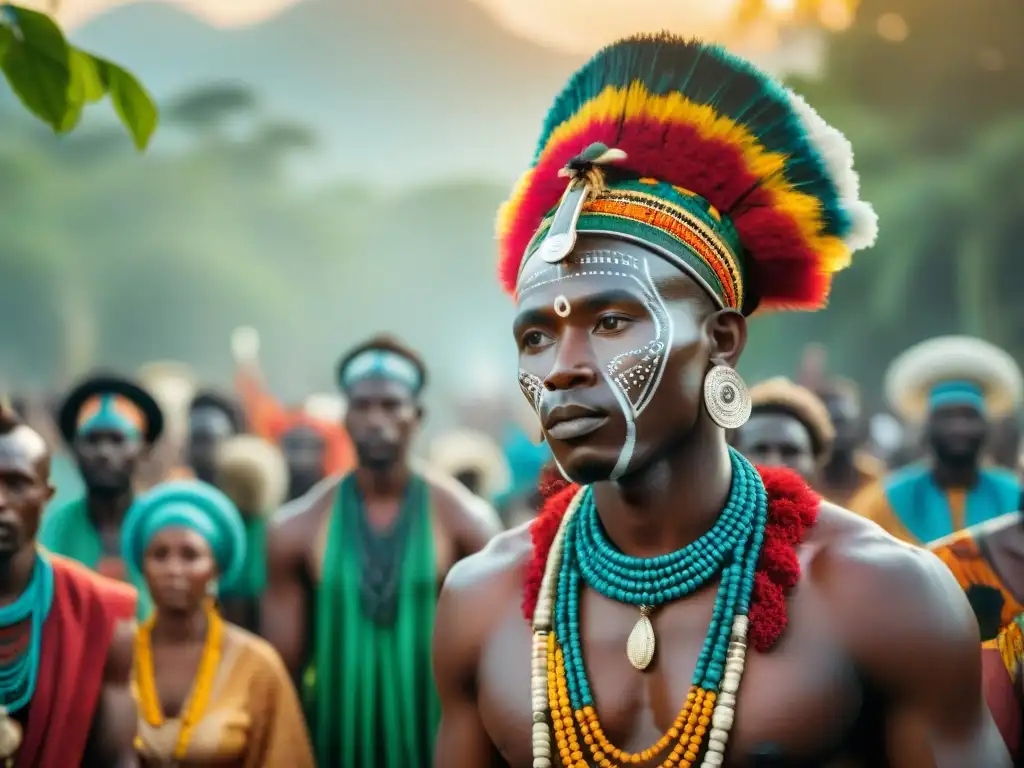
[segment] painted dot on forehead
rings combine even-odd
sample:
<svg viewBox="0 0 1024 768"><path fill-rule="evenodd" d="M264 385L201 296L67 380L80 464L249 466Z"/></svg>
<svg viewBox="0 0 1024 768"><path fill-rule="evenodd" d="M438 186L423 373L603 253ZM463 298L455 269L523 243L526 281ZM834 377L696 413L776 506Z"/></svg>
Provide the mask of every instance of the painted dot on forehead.
<svg viewBox="0 0 1024 768"><path fill-rule="evenodd" d="M567 298L563 295L560 295L555 298L553 306L555 313L560 317L564 318L569 316L571 312L571 305Z"/></svg>

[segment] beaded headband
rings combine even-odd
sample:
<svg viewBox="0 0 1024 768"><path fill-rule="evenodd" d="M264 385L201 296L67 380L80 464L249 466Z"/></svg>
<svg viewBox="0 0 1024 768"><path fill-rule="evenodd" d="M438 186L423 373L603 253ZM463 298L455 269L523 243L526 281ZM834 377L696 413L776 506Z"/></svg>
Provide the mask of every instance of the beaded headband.
<svg viewBox="0 0 1024 768"><path fill-rule="evenodd" d="M405 357L390 350L378 349L369 349L357 355L345 365L339 373L339 383L341 388L346 391L359 381L372 378L381 378L395 381L409 388L414 394L418 394L422 387L422 378L416 365Z"/></svg>

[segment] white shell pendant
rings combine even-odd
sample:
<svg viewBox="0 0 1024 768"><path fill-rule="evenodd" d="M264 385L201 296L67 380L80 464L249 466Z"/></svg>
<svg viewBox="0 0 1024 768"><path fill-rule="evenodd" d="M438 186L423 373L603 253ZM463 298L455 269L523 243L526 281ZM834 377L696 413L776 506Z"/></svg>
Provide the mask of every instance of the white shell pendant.
<svg viewBox="0 0 1024 768"><path fill-rule="evenodd" d="M632 630L627 641L627 656L631 664L638 670L643 671L649 666L654 656L656 643L653 625L649 618L651 606L640 606L641 616Z"/></svg>

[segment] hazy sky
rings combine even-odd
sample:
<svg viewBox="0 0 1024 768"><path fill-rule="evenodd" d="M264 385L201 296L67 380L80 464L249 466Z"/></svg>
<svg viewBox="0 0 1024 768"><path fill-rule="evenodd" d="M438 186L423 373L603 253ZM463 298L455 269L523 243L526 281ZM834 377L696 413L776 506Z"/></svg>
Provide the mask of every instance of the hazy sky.
<svg viewBox="0 0 1024 768"><path fill-rule="evenodd" d="M199 83L224 79L250 82L270 110L313 125L325 144L314 165L318 174L371 177L383 185L398 186L444 176L471 176L511 182L527 162L546 109L566 78L606 38L643 29L648 17L651 30L668 26L682 32L714 33L716 21L708 6L720 10L735 0L637 0L629 6L629 18L615 21L615 8L626 8L619 0L557 0L560 16L543 23L549 0L264 0L177 0L138 2L127 0L64 0L64 20L76 42L130 67L160 99ZM819 57L819 36L790 33L785 46L786 58L805 67ZM544 29L566 29L575 17L572 34L554 35ZM601 22L587 26L586 19L599 17Z"/></svg>

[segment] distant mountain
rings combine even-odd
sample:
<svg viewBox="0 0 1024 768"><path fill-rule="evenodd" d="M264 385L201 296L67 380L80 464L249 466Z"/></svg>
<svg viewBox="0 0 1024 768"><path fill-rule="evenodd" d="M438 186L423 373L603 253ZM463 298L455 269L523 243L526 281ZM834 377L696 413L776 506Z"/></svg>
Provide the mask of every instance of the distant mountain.
<svg viewBox="0 0 1024 768"><path fill-rule="evenodd" d="M312 125L323 137L327 157L317 159L321 172L341 176L355 175L389 187L438 177L491 176L507 183L524 167L551 98L581 60L536 46L504 30L476 5L463 0L376 0L360 3L343 0L309 0L258 26L231 30L215 29L176 7L150 2L117 8L91 22L72 36L80 44L129 66L162 99L198 83L225 79L249 82L265 100L267 108Z"/></svg>

